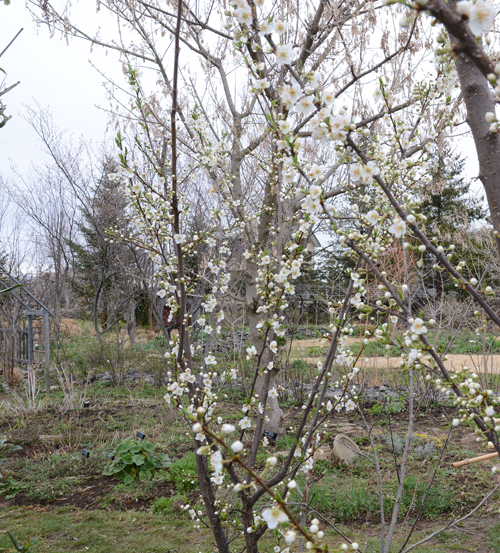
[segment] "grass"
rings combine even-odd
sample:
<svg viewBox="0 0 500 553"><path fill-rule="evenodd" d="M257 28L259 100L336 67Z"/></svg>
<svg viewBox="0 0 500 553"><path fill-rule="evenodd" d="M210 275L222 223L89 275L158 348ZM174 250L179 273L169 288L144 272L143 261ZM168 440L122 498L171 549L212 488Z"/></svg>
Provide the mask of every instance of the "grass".
<svg viewBox="0 0 500 553"><path fill-rule="evenodd" d="M488 544L495 553L500 553L500 523L495 524L495 525L488 529Z"/></svg>
<svg viewBox="0 0 500 553"><path fill-rule="evenodd" d="M361 477L345 477L341 478L337 475L326 476L320 483L318 500L314 505L319 512L329 514L337 521L345 522L354 520L378 518L380 511L378 492L376 485L367 481L366 474ZM425 519L432 520L458 509L459 502L453 500L453 493L447 485L439 483L430 490L423 509L423 515ZM400 517L408 515L415 516L419 510L427 489L427 483L419 479L414 475L410 475L405 482L401 503ZM385 515L390 517L393 509L397 488L394 484L384 485L384 509Z"/></svg>
<svg viewBox="0 0 500 553"><path fill-rule="evenodd" d="M0 548L11 546L3 531L10 529L22 544L27 536L40 537L34 552L135 550L184 552L213 551L212 538L206 530L195 530L183 505L199 503L192 437L178 413L164 404L164 389L152 383L126 381L120 385L95 381L89 387L87 397L92 407L60 414L56 407L63 396L60 389L51 394L52 405L38 413L19 417L0 414L0 435L7 434L12 442L23 444L25 456L13 456L6 465L11 476L20 483L18 500L32 507L4 506L0 516ZM347 534L364 546L364 551L377 551L378 539L366 531L368 525L378 530L379 514L378 493L372 463L362 458L351 467L329 461L316 461L313 476L322 480L314 489L314 507L328 519L345 525ZM489 466L469 466L456 470L451 467L451 462L480 454L476 446L462 447L458 437L451 442L438 472L437 484L430 493L423 512L425 525L442 524L438 519L463 513L477 504L491 486ZM126 486L101 475L107 461L106 455L122 440L142 430L174 463L150 482ZM379 403L365 412L369 425L374 425L385 499L385 514L390 516L397 488L394 457L382 436L389 431L387 405ZM423 461L411 452L399 524L411 523L419 508L437 459L437 454ZM430 438L437 448L448 427L451 412L442 406L417 414L415 433ZM162 348L161 339L125 350L124 367L150 372L148 356ZM235 424L241 419L242 393L235 388L226 390L227 398L219 401L213 416ZM463 536L449 531L418 551L448 552L460 547L469 550ZM392 431L404 436L405 402L393 400L389 405ZM295 441L291 430L256 458L261 471L270 452L288 451ZM302 401L283 403L287 426L294 427L301 413ZM331 413L330 430L348 423L361 424L357 413ZM306 382L316 373L305 360L296 359L292 361L293 372ZM84 359L89 346L88 337L79 336L71 344L73 359ZM253 364L244 360L229 360L218 354L225 369L234 366L249 375ZM489 547L500 553L500 523L488 530ZM79 370L105 371L89 357L87 366L81 361ZM390 386L399 381L404 387L404 375L388 375ZM352 436L366 452L369 440L360 435ZM299 472L296 478L302 490L305 483L304 473ZM91 452L89 460L83 460L80 452L84 447ZM262 553L272 553L273 548L264 540ZM88 497L87 503L71 503L72 499ZM470 433L471 428L461 427L454 432ZM3 390L0 397L9 397L9 390ZM264 497L257 507L267 504ZM338 542L332 535L331 545Z"/></svg>
<svg viewBox="0 0 500 553"><path fill-rule="evenodd" d="M114 553L118 551L139 551L147 553L191 553L199 551L213 551L213 540L209 532L203 528L193 532L188 513L182 510L173 500L169 502L155 502L156 507L148 512L122 511L73 511L66 507L51 509L31 509L23 508L11 509L2 513L0 537L0 547L13 552L6 530L11 531L19 543L24 543L28 537L39 539L33 548L33 553L48 551L52 553L84 552L95 553ZM470 536L456 532L444 532L439 537L418 549L418 553L446 553L458 549L462 551L476 551L470 546L478 543L466 541ZM376 528L352 528L338 524L343 532L353 541L357 541L366 553L380 553L380 541ZM271 553L275 544L268 532L262 541L262 546L259 550L263 553ZM342 542L331 530L327 530L327 537L330 544L339 546ZM432 529L415 533L412 542L416 542ZM496 552L497 542L490 539L488 545ZM402 545L402 538L396 535L395 546ZM498 534L498 528L494 527L496 532L489 531L489 535Z"/></svg>
<svg viewBox="0 0 500 553"><path fill-rule="evenodd" d="M70 551L80 551L100 553L114 553L118 550L131 551L140 551L144 553L190 553L209 547L209 536L207 531L201 530L193 534L192 527L187 516L172 515L167 512L159 514L130 511L121 512L93 511L72 512L66 508L50 510L35 510L20 508L3 514L2 527L12 532L20 544L25 542L27 537L37 537L38 541L34 548L34 553L48 550L52 553L66 553ZM0 546L10 551L11 542L3 531L0 535ZM185 539L189 533L189 540Z"/></svg>

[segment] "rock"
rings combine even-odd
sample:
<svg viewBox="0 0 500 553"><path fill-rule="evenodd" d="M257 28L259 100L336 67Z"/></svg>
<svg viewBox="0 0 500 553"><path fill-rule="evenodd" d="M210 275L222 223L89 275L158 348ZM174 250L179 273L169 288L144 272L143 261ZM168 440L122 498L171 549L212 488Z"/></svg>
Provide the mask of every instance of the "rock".
<svg viewBox="0 0 500 553"><path fill-rule="evenodd" d="M334 453L330 446L326 445L325 446L321 446L315 450L313 457L314 460L332 460L334 455Z"/></svg>
<svg viewBox="0 0 500 553"><path fill-rule="evenodd" d="M354 441L347 436L343 434L339 434L334 438L333 450L334 454L342 461L348 464L352 464L357 458L361 453L360 449Z"/></svg>
<svg viewBox="0 0 500 553"><path fill-rule="evenodd" d="M352 433L356 431L356 426L351 424L344 424L338 428L338 432L341 434L348 434Z"/></svg>
<svg viewBox="0 0 500 553"><path fill-rule="evenodd" d="M468 445L477 444L477 435L473 434L474 435L468 435L460 439L460 443L467 446Z"/></svg>
<svg viewBox="0 0 500 553"><path fill-rule="evenodd" d="M280 457L287 458L290 452L288 451L286 451L282 450L284 451L279 451L274 453L274 454L276 457Z"/></svg>

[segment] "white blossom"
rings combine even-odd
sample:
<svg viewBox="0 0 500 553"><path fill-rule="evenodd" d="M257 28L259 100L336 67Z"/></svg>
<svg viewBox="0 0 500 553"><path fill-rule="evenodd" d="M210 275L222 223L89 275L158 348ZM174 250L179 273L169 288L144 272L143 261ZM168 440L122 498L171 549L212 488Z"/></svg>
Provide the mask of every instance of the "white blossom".
<svg viewBox="0 0 500 553"><path fill-rule="evenodd" d="M276 47L276 61L278 65L289 65L294 60L295 54L292 44L287 44L281 45L281 44Z"/></svg>
<svg viewBox="0 0 500 553"><path fill-rule="evenodd" d="M277 506L273 508L266 508L262 513L262 519L266 522L269 529L274 529L279 525L277 524L288 522L289 518L283 510Z"/></svg>
<svg viewBox="0 0 500 553"><path fill-rule="evenodd" d="M495 7L492 3L482 0L477 0L471 7L469 13L469 26L473 34L477 36L481 35L483 31L489 30L493 25L495 14Z"/></svg>

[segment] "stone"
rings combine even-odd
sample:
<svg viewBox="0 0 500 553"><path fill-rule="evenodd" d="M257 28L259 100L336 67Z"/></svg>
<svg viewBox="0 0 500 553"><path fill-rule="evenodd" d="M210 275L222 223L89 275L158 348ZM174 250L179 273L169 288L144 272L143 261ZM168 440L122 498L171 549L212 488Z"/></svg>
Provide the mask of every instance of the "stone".
<svg viewBox="0 0 500 553"><path fill-rule="evenodd" d="M277 457L280 457L287 458L290 452L288 451L282 450L284 451L278 451L273 454Z"/></svg>
<svg viewBox="0 0 500 553"><path fill-rule="evenodd" d="M333 459L334 453L330 446L324 445L326 446L321 446L315 450L313 457L314 460L329 460Z"/></svg>
<svg viewBox="0 0 500 553"><path fill-rule="evenodd" d="M349 434L355 432L356 428L356 426L351 424L343 424L345 425L341 425L338 429L338 432L341 434Z"/></svg>
<svg viewBox="0 0 500 553"><path fill-rule="evenodd" d="M477 437L479 437L475 434L471 434L473 435L468 435L460 439L460 443L463 445L467 446L474 445L478 445L477 441Z"/></svg>
<svg viewBox="0 0 500 553"><path fill-rule="evenodd" d="M361 451L355 442L347 436L343 434L339 434L334 438L333 450L334 454L342 461L348 464L352 464L357 458L361 453Z"/></svg>

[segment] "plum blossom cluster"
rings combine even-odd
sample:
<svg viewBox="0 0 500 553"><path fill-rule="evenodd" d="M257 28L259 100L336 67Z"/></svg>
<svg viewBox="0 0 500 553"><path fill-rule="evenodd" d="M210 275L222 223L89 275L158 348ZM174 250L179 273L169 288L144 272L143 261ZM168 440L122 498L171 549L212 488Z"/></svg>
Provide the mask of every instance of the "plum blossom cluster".
<svg viewBox="0 0 500 553"><path fill-rule="evenodd" d="M461 422L472 421L477 417L479 413L487 429L496 432L500 432L500 397L493 390L484 388L480 382L479 375L464 365L461 368L450 374L450 380L446 380L439 378L434 378L430 375L427 375L426 379L434 384L439 391L452 399L454 405L459 408L458 415L453 421L453 426L458 426ZM455 394L453 390L456 386L460 391L459 395Z"/></svg>
<svg viewBox="0 0 500 553"><path fill-rule="evenodd" d="M477 0L473 1L467 0L460 0L456 5L457 12L468 19L469 27L474 35L479 36L485 31L490 30L493 25L495 16L495 7L493 3L483 0Z"/></svg>

